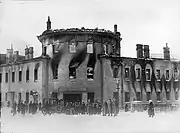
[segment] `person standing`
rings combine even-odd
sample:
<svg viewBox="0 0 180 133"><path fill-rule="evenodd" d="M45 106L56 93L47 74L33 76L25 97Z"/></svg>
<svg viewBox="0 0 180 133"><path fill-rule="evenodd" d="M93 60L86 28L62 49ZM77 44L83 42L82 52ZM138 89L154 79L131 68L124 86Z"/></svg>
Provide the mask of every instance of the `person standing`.
<svg viewBox="0 0 180 133"><path fill-rule="evenodd" d="M116 102L115 97L112 102L113 109L113 113L115 117L117 114L116 110L117 112L116 106Z"/></svg>
<svg viewBox="0 0 180 133"><path fill-rule="evenodd" d="M39 111L41 111L42 106L40 101L39 103L38 106Z"/></svg>
<svg viewBox="0 0 180 133"><path fill-rule="evenodd" d="M154 105L152 101L150 99L148 112L149 117L154 117L155 113L154 112Z"/></svg>
<svg viewBox="0 0 180 133"><path fill-rule="evenodd" d="M110 98L107 102L108 110L108 116L110 116L111 110L111 103Z"/></svg>
<svg viewBox="0 0 180 133"><path fill-rule="evenodd" d="M110 113L111 117L113 113L113 103L111 99L110 100Z"/></svg>
<svg viewBox="0 0 180 133"><path fill-rule="evenodd" d="M32 113L32 101L30 101L29 106L29 113Z"/></svg>

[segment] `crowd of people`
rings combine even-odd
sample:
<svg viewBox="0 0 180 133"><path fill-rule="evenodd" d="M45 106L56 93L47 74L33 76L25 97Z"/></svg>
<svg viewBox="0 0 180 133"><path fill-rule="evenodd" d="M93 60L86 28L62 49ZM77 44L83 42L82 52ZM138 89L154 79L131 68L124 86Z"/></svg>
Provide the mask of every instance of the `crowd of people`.
<svg viewBox="0 0 180 133"><path fill-rule="evenodd" d="M19 103L14 102L10 104L9 100L6 105L7 107L11 108L11 112L14 116L15 115L18 113L23 115L28 114L35 114L38 112L42 112L44 115L49 114L59 113L60 114L75 115L79 115L79 114L83 115L87 114L88 115L93 115L112 116L117 116L117 115L119 111L119 104L115 99L111 100L111 99L108 100L103 102L103 104L97 101L93 102L92 103L89 99L87 102L88 103L75 101L76 102L69 101L69 102L61 100L55 99L47 99L40 102L35 102L29 101L31 102L21 101L17 102ZM145 111L147 110L149 117L153 117L155 114L155 108L156 108L152 101L151 100L147 106L147 108ZM132 106L130 106L126 103L124 106L124 110L125 112L129 111L133 112Z"/></svg>
<svg viewBox="0 0 180 133"><path fill-rule="evenodd" d="M13 102L12 107L11 113L14 115L18 113L20 113L24 115L27 113L31 114L35 114L39 109L40 112L41 108L41 103L34 102L30 101L30 103L28 103L24 101L25 102L21 101L19 103L18 101L18 105L16 102Z"/></svg>
<svg viewBox="0 0 180 133"><path fill-rule="evenodd" d="M89 100L88 99L87 103L83 102L67 102L62 100L51 100L49 99L42 102L33 102L32 101L28 102L24 101L19 101L17 104L14 100L14 102L10 104L9 100L7 103L7 107L11 108L11 112L13 115L20 114L24 115L27 114L36 114L37 112L41 112L45 115L48 114L59 113L63 113L69 115L79 115L79 114L83 115L87 114L88 115L95 115L112 116L116 116L119 110L118 105L114 98L113 100L110 99L106 101L102 104L99 102L98 101L92 102Z"/></svg>

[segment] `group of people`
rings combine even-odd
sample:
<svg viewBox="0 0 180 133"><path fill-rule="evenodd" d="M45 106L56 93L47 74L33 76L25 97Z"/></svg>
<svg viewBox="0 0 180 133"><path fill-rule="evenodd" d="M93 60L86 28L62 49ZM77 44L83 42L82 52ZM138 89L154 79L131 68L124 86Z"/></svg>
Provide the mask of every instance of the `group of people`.
<svg viewBox="0 0 180 133"><path fill-rule="evenodd" d="M95 115L112 116L117 116L117 115L119 111L119 104L115 99L111 100L111 99L108 100L103 102L103 104L97 101L93 102L92 103L89 99L87 103L81 102L66 102L61 99L61 100L50 101L46 101L41 104L41 102L35 102L29 101L31 102L21 101L17 102L19 103L13 102L11 107L10 105L10 102L7 103L7 106L12 108L10 112L14 115L18 113L25 115L27 113L31 114L35 114L39 111L42 111L43 114L46 113L50 114L55 113L62 113L70 115L76 115L80 114L84 115L85 114L92 115L97 114ZM154 109L154 105L152 101L149 102L148 113L149 117L153 117L155 114ZM129 111L128 110L128 106L129 105L125 104L125 112Z"/></svg>
<svg viewBox="0 0 180 133"><path fill-rule="evenodd" d="M77 114L75 115L82 114L90 114L88 115L97 114L101 114L101 107L102 109L101 103L96 101L94 102L92 102L88 101L87 103L83 102L75 101L76 102L70 101L64 101L61 99L62 100L52 101L48 101L50 100L45 101L43 105L44 105L42 110L44 111L41 111L45 114L58 113L64 113L70 115L72 115Z"/></svg>
<svg viewBox="0 0 180 133"><path fill-rule="evenodd" d="M108 116L106 115L111 116L117 116L117 114L119 111L119 107L118 103L114 98L113 100L109 99L109 100L103 102L103 116Z"/></svg>
<svg viewBox="0 0 180 133"><path fill-rule="evenodd" d="M37 109L41 110L41 103L34 102L30 101L29 103L25 101L19 101L18 104L15 102L13 102L12 107L11 113L14 115L18 113L25 115L27 113L34 114L39 110Z"/></svg>

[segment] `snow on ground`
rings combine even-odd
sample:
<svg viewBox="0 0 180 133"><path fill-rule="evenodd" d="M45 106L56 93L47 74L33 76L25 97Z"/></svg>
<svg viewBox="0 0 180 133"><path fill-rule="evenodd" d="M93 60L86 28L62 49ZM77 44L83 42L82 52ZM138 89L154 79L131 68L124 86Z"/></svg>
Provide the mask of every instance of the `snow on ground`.
<svg viewBox="0 0 180 133"><path fill-rule="evenodd" d="M117 117L101 116L96 115L90 116L86 115L84 116L80 115L76 116L70 116L61 114L50 115L44 116L40 113L33 115L29 115L23 116L20 114L13 116L9 114L10 110L6 109L2 109L1 128L1 132L4 133L153 133L180 133L180 111L171 113L158 113L154 118L150 118L147 116L147 112L138 112L134 113L126 112L120 112Z"/></svg>

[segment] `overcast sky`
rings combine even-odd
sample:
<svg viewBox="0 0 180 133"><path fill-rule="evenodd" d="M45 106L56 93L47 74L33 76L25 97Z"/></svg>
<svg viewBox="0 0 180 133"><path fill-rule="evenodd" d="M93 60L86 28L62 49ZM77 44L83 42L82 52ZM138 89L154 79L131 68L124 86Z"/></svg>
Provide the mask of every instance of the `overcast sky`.
<svg viewBox="0 0 180 133"><path fill-rule="evenodd" d="M10 48L11 42L15 50L19 50L20 54L24 54L24 50L26 45L30 46L34 46L35 50L35 56L41 55L41 44L38 40L36 36L41 34L46 28L46 23L48 15L51 17L52 27L53 29L68 28L79 28L83 27L88 28L96 28L96 27L113 31L113 25L116 24L118 25L118 30L121 34L122 38L121 47L122 56L136 57L136 44L143 44L150 45L150 53L154 53L163 54L163 47L167 42L170 47L171 55L179 59L180 59L180 0L30 0L0 0L0 52L5 53L7 48Z"/></svg>

